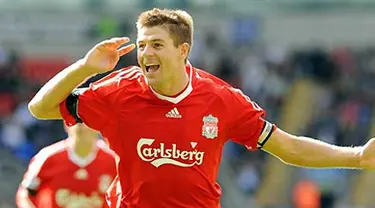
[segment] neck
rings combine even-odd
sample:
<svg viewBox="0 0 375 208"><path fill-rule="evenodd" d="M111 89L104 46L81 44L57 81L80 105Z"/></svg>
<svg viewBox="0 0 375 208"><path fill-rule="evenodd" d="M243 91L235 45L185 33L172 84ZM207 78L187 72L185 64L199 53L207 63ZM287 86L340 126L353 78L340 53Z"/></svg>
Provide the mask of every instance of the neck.
<svg viewBox="0 0 375 208"><path fill-rule="evenodd" d="M151 86L153 90L160 94L167 96L174 96L178 94L185 89L189 82L189 76L186 71L185 69L185 65L181 66L181 70L177 70L177 73L172 76L171 79L166 82L165 82Z"/></svg>
<svg viewBox="0 0 375 208"><path fill-rule="evenodd" d="M95 147L94 142L95 144L96 140L92 138L75 136L72 140L73 142L71 143L72 147L73 150L76 155L82 158L87 157L89 154L93 152Z"/></svg>

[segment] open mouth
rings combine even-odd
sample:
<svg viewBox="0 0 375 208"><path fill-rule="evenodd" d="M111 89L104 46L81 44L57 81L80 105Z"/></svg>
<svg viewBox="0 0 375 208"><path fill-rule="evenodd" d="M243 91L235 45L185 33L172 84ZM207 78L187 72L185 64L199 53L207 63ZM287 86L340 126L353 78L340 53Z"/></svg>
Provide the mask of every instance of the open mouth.
<svg viewBox="0 0 375 208"><path fill-rule="evenodd" d="M158 64L147 64L145 67L147 73L154 72L158 71L160 67L160 65Z"/></svg>

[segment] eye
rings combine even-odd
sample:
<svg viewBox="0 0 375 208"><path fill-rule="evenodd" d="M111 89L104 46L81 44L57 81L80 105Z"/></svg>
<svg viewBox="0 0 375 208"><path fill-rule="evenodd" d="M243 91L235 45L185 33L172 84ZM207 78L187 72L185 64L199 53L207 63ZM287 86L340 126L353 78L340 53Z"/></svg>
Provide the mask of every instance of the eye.
<svg viewBox="0 0 375 208"><path fill-rule="evenodd" d="M154 43L154 48L161 48L163 45L159 43Z"/></svg>
<svg viewBox="0 0 375 208"><path fill-rule="evenodd" d="M143 50L145 48L145 44L138 44L138 49Z"/></svg>

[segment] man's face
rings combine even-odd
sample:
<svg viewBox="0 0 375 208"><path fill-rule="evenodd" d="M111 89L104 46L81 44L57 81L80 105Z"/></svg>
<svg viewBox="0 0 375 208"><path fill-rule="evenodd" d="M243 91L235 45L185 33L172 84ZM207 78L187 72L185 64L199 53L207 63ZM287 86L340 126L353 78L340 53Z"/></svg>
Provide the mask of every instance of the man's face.
<svg viewBox="0 0 375 208"><path fill-rule="evenodd" d="M176 73L176 67L179 63L183 62L185 58L182 52L181 45L176 47L175 46L173 40L166 29L160 26L153 27L143 27L138 30L137 45L137 51L138 63L142 69L144 74L147 79L149 85L153 86L158 85L173 79L174 73Z"/></svg>

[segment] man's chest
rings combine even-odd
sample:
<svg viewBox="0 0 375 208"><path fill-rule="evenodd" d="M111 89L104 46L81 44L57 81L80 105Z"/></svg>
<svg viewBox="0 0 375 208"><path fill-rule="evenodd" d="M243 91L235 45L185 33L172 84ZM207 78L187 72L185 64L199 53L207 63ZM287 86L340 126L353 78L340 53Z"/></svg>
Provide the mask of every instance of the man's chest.
<svg viewBox="0 0 375 208"><path fill-rule="evenodd" d="M113 179L113 176L105 171L100 169L100 166L95 163L93 163L88 166L84 167L80 167L74 164L69 161L61 160L61 162L52 166L50 165L49 169L44 171L42 175L43 182L52 190L58 191L60 189L67 189L79 193L90 193L94 191L105 193L106 189L110 184Z"/></svg>
<svg viewBox="0 0 375 208"><path fill-rule="evenodd" d="M166 164L173 164L184 167L196 165L200 165L204 162L204 158L211 158L215 159L221 155L221 150L226 138L229 119L224 106L219 104L210 98L205 100L193 100L189 102L182 102L178 104L167 103L161 104L139 103L132 108L122 111L120 126L120 135L124 136L122 140L122 148L126 153L135 154L142 160L148 162L157 167Z"/></svg>
<svg viewBox="0 0 375 208"><path fill-rule="evenodd" d="M152 132L153 134L166 133L166 129L168 130L168 134L175 134L180 135L184 133L195 134L201 134L202 126L208 127L209 126L213 127L217 126L220 134L213 137L217 138L226 134L226 128L229 121L228 109L225 103L213 96L205 96L193 95L175 104L171 102L152 99L130 99L121 106L119 108L120 127L127 129L136 126L135 132Z"/></svg>

